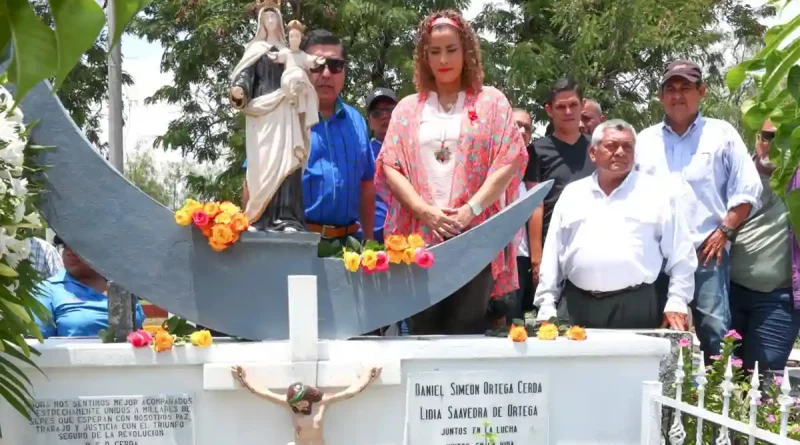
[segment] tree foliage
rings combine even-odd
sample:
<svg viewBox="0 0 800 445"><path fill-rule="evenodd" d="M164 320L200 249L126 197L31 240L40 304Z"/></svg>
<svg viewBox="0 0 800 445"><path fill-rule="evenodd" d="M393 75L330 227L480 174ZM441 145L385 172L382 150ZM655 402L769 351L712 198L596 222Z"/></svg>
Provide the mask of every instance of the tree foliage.
<svg viewBox="0 0 800 445"><path fill-rule="evenodd" d="M161 169L159 169L151 148L140 145L137 149L127 156L125 164L125 177L142 191L161 204L172 210L176 210L183 206L186 197L185 178L190 174L191 166L188 161L171 161L161 163Z"/></svg>
<svg viewBox="0 0 800 445"><path fill-rule="evenodd" d="M134 27L136 33L150 41L158 41L164 48L161 69L174 73L173 82L158 90L146 103L151 104L161 102L181 107L181 116L171 122L166 133L156 140L156 146L194 156L199 162L223 160L231 167L217 176L192 176L187 180L191 191L200 199L221 199L238 201L243 177L244 142L243 119L231 109L228 100L229 74L242 55L244 44L250 40L255 32L255 8L250 0L155 0L146 8ZM347 83L343 98L353 104L362 103L369 90L377 86L388 86L409 94L413 89L412 47L416 28L423 15L431 11L446 8L465 8L469 0L291 0L282 6L284 22L298 18L311 29L322 28L330 30L342 38L349 56Z"/></svg>
<svg viewBox="0 0 800 445"><path fill-rule="evenodd" d="M751 45L761 37L766 30L757 19L775 14L775 8L770 5L755 9L735 0L563 0L509 0L510 9L493 4L487 5L475 21L476 27L496 38L483 44L488 83L497 86L517 105L528 108L538 120L546 120L543 104L551 83L559 77L571 77L583 87L586 95L597 100L609 114L626 119L639 128L649 125L661 115L660 105L655 102L659 79L667 62L678 57L689 57L704 65L711 86L720 84L726 54L733 45ZM731 31L724 33L722 23L730 24Z"/></svg>

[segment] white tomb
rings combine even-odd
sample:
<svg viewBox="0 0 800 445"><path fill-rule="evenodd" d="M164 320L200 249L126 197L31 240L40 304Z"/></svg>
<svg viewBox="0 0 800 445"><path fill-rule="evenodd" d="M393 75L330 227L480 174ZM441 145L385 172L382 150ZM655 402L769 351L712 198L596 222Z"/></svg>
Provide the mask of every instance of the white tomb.
<svg viewBox="0 0 800 445"><path fill-rule="evenodd" d="M355 397L331 406L324 416L325 439L327 445L415 445L484 444L475 434L489 430L498 434L498 444L640 444L643 381L658 380L660 360L669 352L669 341L623 332L589 332L587 341L529 339L526 343L514 343L507 338L469 337L418 337L316 341L316 314L307 310L316 306L314 277L290 277L290 341L236 342L217 339L211 347L176 346L173 350L156 354L151 348L135 349L128 344L102 344L98 340L52 339L37 347L42 355L35 360L47 377L28 367L39 415L30 423L5 403L0 408L3 445L280 445L294 441L290 411L256 396L241 387L229 371L232 365L244 366L250 382L283 394L291 383L300 381L330 393L351 385L360 374L373 365L384 368L379 379Z"/></svg>

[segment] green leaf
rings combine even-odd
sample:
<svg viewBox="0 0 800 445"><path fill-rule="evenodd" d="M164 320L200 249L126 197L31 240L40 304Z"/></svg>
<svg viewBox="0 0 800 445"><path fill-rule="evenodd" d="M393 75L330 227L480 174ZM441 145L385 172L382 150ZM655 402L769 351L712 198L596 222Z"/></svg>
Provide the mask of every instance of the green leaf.
<svg viewBox="0 0 800 445"><path fill-rule="evenodd" d="M123 32L137 12L149 4L153 0L115 0L115 13L114 17L115 31L109 47L110 48L119 43L120 38ZM74 0L66 0L70 2Z"/></svg>
<svg viewBox="0 0 800 445"><path fill-rule="evenodd" d="M105 15L101 6L94 0L49 0L54 21L58 52L58 70L55 80L55 90L59 87L84 52L90 49L105 25Z"/></svg>
<svg viewBox="0 0 800 445"><path fill-rule="evenodd" d="M6 60L7 56L6 52L9 50L11 41L11 34L10 27L7 25L8 21L8 17L5 0L0 0L0 54L0 64Z"/></svg>
<svg viewBox="0 0 800 445"><path fill-rule="evenodd" d="M4 263L0 262L0 276L3 276L13 278L19 276L18 272Z"/></svg>
<svg viewBox="0 0 800 445"><path fill-rule="evenodd" d="M15 373L29 385L33 385L30 380L25 373L20 370L15 364L0 355L0 367Z"/></svg>
<svg viewBox="0 0 800 445"><path fill-rule="evenodd" d="M754 61L745 61L728 70L726 74L726 82L729 90L734 91L738 89L740 85L744 82L747 77L748 71L750 71L750 68Z"/></svg>
<svg viewBox="0 0 800 445"><path fill-rule="evenodd" d="M385 250L385 248L382 244L378 242L373 240L370 240L365 243L364 248L366 250L380 251Z"/></svg>
<svg viewBox="0 0 800 445"><path fill-rule="evenodd" d="M787 82L787 86L792 96L796 102L800 103L800 66L795 65L790 68L788 75Z"/></svg>
<svg viewBox="0 0 800 445"><path fill-rule="evenodd" d="M28 0L5 0L8 8L7 22L12 34L14 50L14 78L17 88L16 101L20 102L25 95L37 84L43 80L55 76L58 66L58 61L55 32L39 20Z"/></svg>
<svg viewBox="0 0 800 445"><path fill-rule="evenodd" d="M24 400L21 400L16 397L1 384L0 385L0 393L7 402L18 412L24 417L28 420L31 420L31 410L27 409L27 406Z"/></svg>

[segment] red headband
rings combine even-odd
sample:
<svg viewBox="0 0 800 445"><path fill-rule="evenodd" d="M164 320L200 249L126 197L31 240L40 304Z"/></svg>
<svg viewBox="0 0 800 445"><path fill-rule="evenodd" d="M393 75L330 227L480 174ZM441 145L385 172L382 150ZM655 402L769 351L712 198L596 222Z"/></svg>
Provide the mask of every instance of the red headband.
<svg viewBox="0 0 800 445"><path fill-rule="evenodd" d="M429 27L429 31L433 29L435 26L442 25L448 25L456 28L460 30L461 26L457 22L450 18L442 16L443 17L439 17L432 21Z"/></svg>

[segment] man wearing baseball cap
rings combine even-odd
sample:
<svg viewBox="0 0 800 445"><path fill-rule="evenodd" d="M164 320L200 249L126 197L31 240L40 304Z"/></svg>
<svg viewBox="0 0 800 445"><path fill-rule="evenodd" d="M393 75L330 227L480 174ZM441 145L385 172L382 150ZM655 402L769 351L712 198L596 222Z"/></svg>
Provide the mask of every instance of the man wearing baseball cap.
<svg viewBox="0 0 800 445"><path fill-rule="evenodd" d="M396 93L390 89L386 88L376 88L367 98L366 103L368 118L368 125L374 137L370 140L370 148L374 159L377 159L379 153L385 136L387 132L392 112L398 101ZM383 243L383 229L387 211L387 207L380 197L376 195L375 217L374 228L374 237L376 241Z"/></svg>
<svg viewBox="0 0 800 445"><path fill-rule="evenodd" d="M761 181L744 143L735 128L727 122L702 116L699 109L706 92L701 69L696 63L688 60L677 60L668 64L664 72L658 96L667 114L663 121L642 131L637 140L635 151L638 170L663 177L666 186L673 191L675 205L680 207L694 233L693 239L698 259L698 269L694 278L694 300L691 305L697 334L706 358L720 353L720 343L730 327L731 317L729 302L729 243L733 241L737 230L751 212L757 208L762 189ZM670 282L666 295L666 304L671 312L688 313L687 308L671 296L679 294Z"/></svg>

